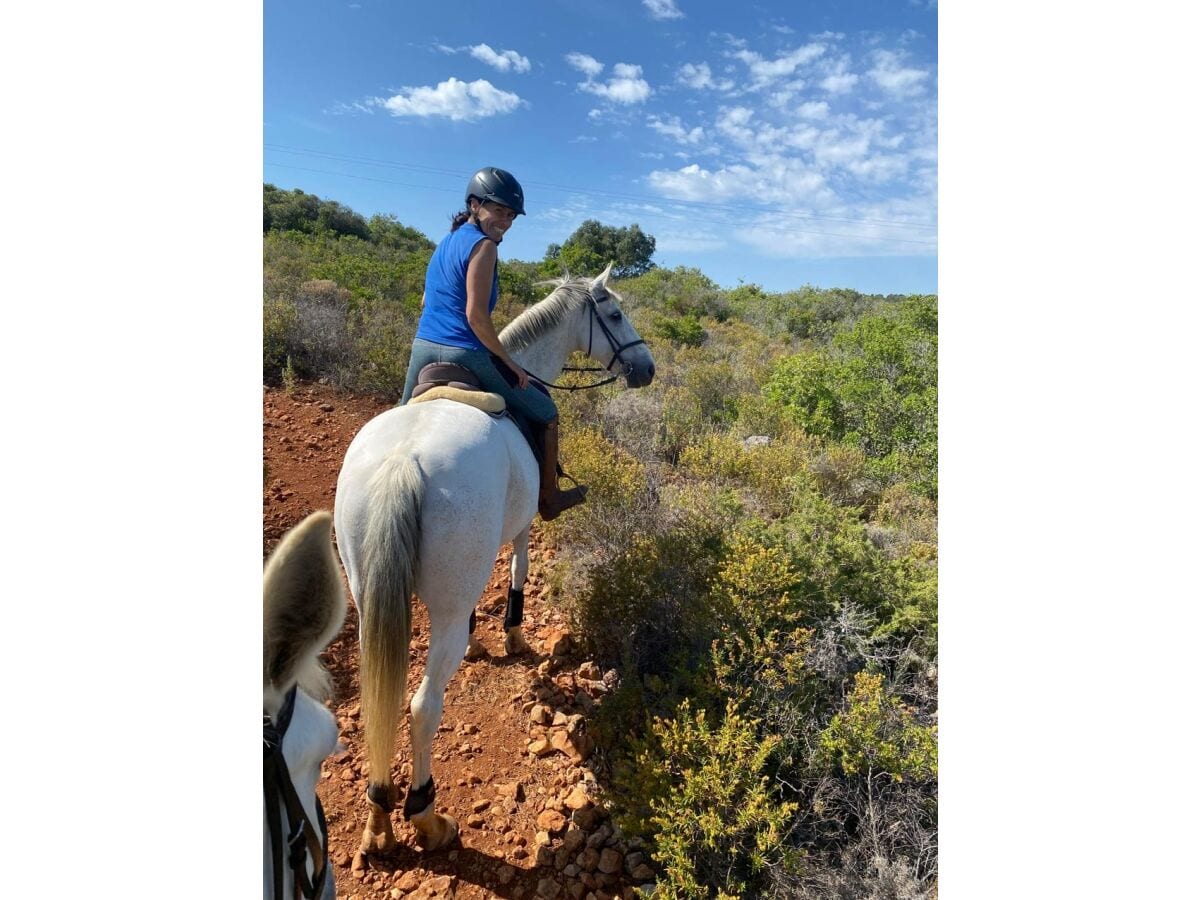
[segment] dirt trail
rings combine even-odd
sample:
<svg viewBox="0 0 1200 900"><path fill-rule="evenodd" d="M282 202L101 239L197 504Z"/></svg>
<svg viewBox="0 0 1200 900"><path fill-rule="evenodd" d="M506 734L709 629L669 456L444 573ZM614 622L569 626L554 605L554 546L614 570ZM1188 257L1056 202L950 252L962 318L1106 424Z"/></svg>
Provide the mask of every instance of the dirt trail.
<svg viewBox="0 0 1200 900"><path fill-rule="evenodd" d="M438 810L457 818L461 839L450 847L427 854L416 851L412 830L397 811L392 814L399 844L395 851L363 860L355 858L365 817L365 754L359 720L357 616L351 605L344 628L324 654L336 686L330 705L337 718L343 750L326 761L318 791L326 813L338 898L492 898L607 898L633 895L633 886L654 880L644 852L622 839L603 810L588 759L587 719L614 681L571 653L563 616L542 600L542 564L554 551L542 545L535 525L531 541L530 579L526 587L525 633L534 651L519 657L504 656L502 625L508 576L508 553L503 551L477 609L477 634L491 655L462 664L447 689L444 718L433 748ZM315 509L332 509L337 474L347 446L363 424L390 404L313 385L287 392L264 387L264 557L287 530ZM409 696L423 673L429 631L423 606L415 602ZM397 742L396 772L403 791L407 786L410 756L405 725Z"/></svg>

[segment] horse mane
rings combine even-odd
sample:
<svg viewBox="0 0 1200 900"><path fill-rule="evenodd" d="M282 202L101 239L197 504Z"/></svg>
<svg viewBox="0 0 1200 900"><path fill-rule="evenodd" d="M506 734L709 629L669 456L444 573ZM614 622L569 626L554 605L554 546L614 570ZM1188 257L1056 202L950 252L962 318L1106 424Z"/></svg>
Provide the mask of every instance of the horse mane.
<svg viewBox="0 0 1200 900"><path fill-rule="evenodd" d="M556 285L551 294L523 312L503 329L499 336L501 341L510 353L519 351L527 347L552 328L559 324L567 314L583 308L590 290L592 280L586 277L564 278L538 283Z"/></svg>

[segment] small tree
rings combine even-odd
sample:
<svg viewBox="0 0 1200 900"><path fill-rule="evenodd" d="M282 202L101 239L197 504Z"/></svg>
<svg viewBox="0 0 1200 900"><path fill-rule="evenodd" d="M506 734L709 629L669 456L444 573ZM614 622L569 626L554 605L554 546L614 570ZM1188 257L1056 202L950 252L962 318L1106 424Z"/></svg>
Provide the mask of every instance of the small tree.
<svg viewBox="0 0 1200 900"><path fill-rule="evenodd" d="M610 261L614 262L613 275L619 278L631 277L645 273L655 266L651 259L655 249L655 238L641 230L637 224L621 228L602 225L598 220L585 220L563 245L551 244L547 249L544 263L557 263L557 268L580 274L598 274Z"/></svg>

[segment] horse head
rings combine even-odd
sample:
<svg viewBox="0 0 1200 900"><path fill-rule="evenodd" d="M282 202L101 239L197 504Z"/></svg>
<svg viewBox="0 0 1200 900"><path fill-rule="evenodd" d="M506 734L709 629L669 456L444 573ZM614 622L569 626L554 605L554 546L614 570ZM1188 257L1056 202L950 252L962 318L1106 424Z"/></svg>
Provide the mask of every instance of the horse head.
<svg viewBox="0 0 1200 900"><path fill-rule="evenodd" d="M264 898L294 897L296 880L309 889L304 895L333 899L334 882L327 860L328 844L323 815L315 790L323 760L337 747L338 730L333 716L319 700L328 693L329 678L317 657L341 627L346 612L342 585L330 541L332 518L326 511L310 515L284 537L264 568L263 610L264 816ZM289 836L303 842L307 852L294 870L290 864Z"/></svg>
<svg viewBox="0 0 1200 900"><path fill-rule="evenodd" d="M654 377L655 369L653 358L645 343L619 305L623 298L607 285L613 265L611 261L603 272L592 280L588 288L590 313L578 336L580 343L577 349L586 353L614 374L622 373L629 388L636 388L648 386ZM597 330L604 336L598 337Z"/></svg>

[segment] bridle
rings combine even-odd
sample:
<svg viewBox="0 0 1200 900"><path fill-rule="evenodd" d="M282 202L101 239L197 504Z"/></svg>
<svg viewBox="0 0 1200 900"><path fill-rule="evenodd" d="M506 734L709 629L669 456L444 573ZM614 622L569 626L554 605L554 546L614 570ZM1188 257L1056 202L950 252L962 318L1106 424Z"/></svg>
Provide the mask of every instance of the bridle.
<svg viewBox="0 0 1200 900"><path fill-rule="evenodd" d="M616 362L621 362L622 372L592 384L577 386L559 385L544 380L531 373L531 377L546 387L566 391L587 390L612 383L620 377L629 375L633 369L633 365L622 357L622 351L646 342L641 338L621 345L604 321L597 304L612 300L605 292L603 297L597 299L594 291L589 291L587 298L587 308L590 314L588 345L586 355L591 356L593 344L594 326L598 324L614 355L608 365L602 368L564 367L563 371L586 372L612 371L612 365Z"/></svg>
<svg viewBox="0 0 1200 900"><path fill-rule="evenodd" d="M327 869L328 835L324 814L319 798L315 801L320 836L307 816L292 782L282 750L282 743L293 714L297 691L295 683L288 692L274 722L264 710L263 717L264 767L264 794L271 845L276 900L284 900L283 875L283 857L284 845L280 808L281 801L287 813L287 863L293 874L294 898L314 899L325 882ZM309 882L305 867L306 857L313 858L314 878Z"/></svg>

